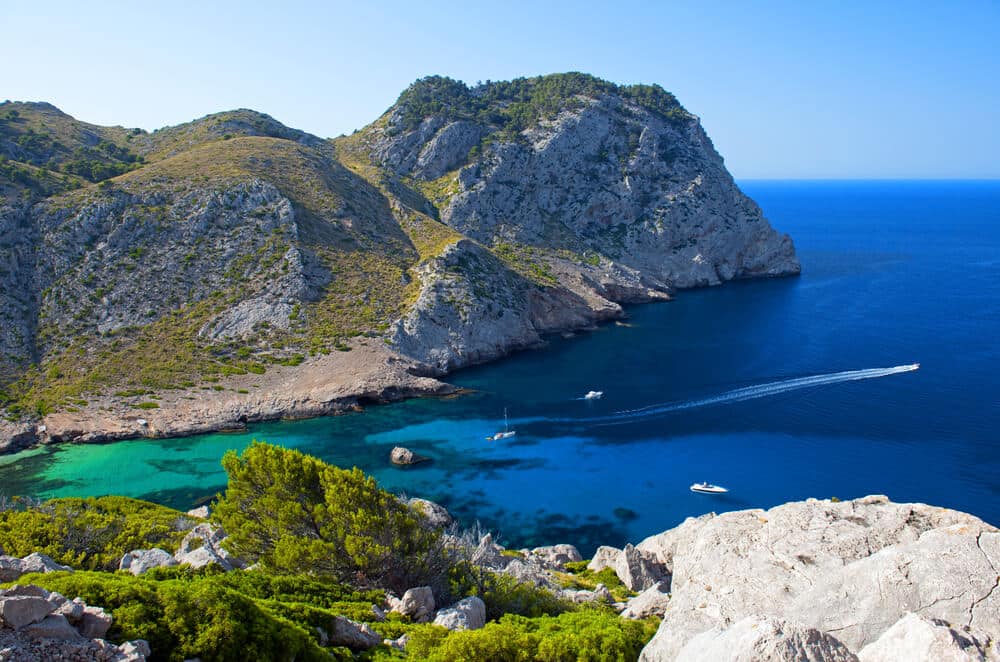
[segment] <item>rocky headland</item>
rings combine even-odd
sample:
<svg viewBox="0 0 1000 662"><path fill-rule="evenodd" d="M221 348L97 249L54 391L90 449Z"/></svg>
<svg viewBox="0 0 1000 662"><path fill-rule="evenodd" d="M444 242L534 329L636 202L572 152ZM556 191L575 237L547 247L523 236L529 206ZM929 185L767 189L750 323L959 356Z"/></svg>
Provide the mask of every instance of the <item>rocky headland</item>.
<svg viewBox="0 0 1000 662"><path fill-rule="evenodd" d="M268 116L248 110L226 112L153 132L85 124L42 102L0 104L0 372L0 451L46 442L189 434L282 417L323 415L367 403L449 390L435 378L457 368L542 344L546 333L582 329L623 316L623 304L667 300L676 289L714 285L733 279L781 276L800 271L790 239L772 229L755 203L739 191L697 119L658 86L618 86L578 73L469 86L434 76L415 82L382 117L353 135L327 140L285 127Z"/></svg>

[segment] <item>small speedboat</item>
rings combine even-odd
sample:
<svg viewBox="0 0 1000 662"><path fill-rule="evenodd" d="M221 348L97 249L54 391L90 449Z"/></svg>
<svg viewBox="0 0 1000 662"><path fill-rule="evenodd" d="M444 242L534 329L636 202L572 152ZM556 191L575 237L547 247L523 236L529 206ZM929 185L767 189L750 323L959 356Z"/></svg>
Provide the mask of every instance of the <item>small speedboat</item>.
<svg viewBox="0 0 1000 662"><path fill-rule="evenodd" d="M706 482L691 484L690 490L693 492L709 494L720 494L727 493L728 489L721 486L711 484Z"/></svg>
<svg viewBox="0 0 1000 662"><path fill-rule="evenodd" d="M591 390L582 398L585 400L596 400L602 398L603 394L603 391L595 391Z"/></svg>

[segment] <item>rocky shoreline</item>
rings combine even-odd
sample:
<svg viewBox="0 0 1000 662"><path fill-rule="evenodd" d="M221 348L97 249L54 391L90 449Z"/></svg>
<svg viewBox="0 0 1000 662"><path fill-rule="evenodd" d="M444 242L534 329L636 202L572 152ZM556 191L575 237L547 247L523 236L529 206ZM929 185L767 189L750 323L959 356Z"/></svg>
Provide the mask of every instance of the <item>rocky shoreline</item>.
<svg viewBox="0 0 1000 662"><path fill-rule="evenodd" d="M12 453L42 444L65 443L104 443L129 439L178 437L215 432L241 430L251 423L289 419L310 418L354 411L369 404L381 404L418 396L444 396L458 393L459 389L435 378L439 371L398 355L372 341L354 343L350 351L309 358L298 366L274 366L263 375L252 374L233 376L211 387L195 390L160 391L150 395L126 397L108 396L97 398L75 412L55 412L35 421L16 423L0 420L0 453ZM155 402L156 408L139 408L142 402Z"/></svg>

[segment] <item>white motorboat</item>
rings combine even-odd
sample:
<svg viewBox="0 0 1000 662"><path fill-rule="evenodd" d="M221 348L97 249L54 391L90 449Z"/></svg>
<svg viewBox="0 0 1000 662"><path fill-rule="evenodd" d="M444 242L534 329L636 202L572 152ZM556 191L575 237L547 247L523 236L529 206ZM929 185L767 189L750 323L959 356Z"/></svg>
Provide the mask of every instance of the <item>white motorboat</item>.
<svg viewBox="0 0 1000 662"><path fill-rule="evenodd" d="M504 423L505 421L504 431L500 431L490 436L485 437L487 441L495 441L512 437L516 435L516 431L509 429L507 409L505 407L504 414Z"/></svg>
<svg viewBox="0 0 1000 662"><path fill-rule="evenodd" d="M585 400L594 400L602 398L603 394L603 391L595 391L591 390L582 398Z"/></svg>
<svg viewBox="0 0 1000 662"><path fill-rule="evenodd" d="M721 486L711 484L706 482L691 484L690 490L697 493L714 494L720 494L727 493L728 489Z"/></svg>

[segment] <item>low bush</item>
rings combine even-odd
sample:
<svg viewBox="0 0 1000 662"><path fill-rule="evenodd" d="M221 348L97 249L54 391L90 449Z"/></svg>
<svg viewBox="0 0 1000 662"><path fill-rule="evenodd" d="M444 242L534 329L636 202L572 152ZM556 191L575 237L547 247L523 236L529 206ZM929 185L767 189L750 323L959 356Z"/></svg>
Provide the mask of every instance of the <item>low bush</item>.
<svg viewBox="0 0 1000 662"><path fill-rule="evenodd" d="M658 626L657 620L633 621L622 619L608 610L584 609L551 617L528 618L515 615L506 615L479 630L449 632L441 628L422 628L411 631L407 647L410 656L431 662L459 662L489 660L493 662L560 661L597 662L635 660Z"/></svg>
<svg viewBox="0 0 1000 662"><path fill-rule="evenodd" d="M179 544L189 523L189 518L178 511L151 503L118 496L95 498L62 498L39 503L25 500L15 501L0 512L0 545L7 554L22 557L33 552L41 552L75 568L94 569L116 569L121 556L134 549L160 547L172 550Z"/></svg>
<svg viewBox="0 0 1000 662"><path fill-rule="evenodd" d="M144 639L148 641L156 658L173 662L197 657L204 662L242 662L246 660L267 660L304 662L337 659L318 645L308 622L295 622L282 613L292 611L280 603L256 599L231 587L223 575L186 575L176 572L169 579L156 579L156 575L136 577L126 574L79 572L24 576L20 583L33 583L69 596L79 596L87 603L104 607L113 616L113 624L108 636L113 641Z"/></svg>

